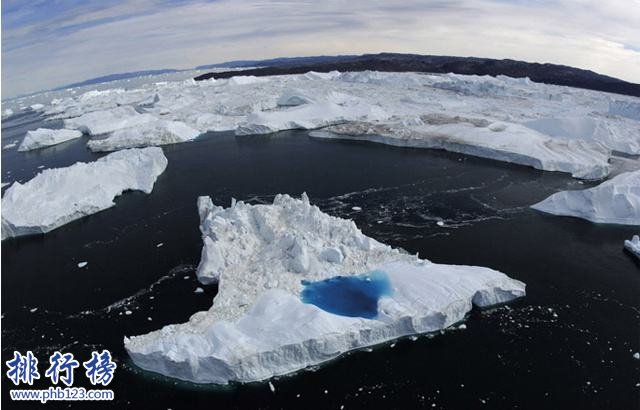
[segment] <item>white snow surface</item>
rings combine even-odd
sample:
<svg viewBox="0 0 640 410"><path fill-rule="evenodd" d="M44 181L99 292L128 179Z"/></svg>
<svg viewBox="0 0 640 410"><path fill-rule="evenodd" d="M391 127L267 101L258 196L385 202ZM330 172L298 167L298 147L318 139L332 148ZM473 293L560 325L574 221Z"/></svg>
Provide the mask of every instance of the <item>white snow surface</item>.
<svg viewBox="0 0 640 410"><path fill-rule="evenodd" d="M600 223L631 225L640 225L640 170L620 174L611 179L604 182L599 185L589 189L558 192L531 207L537 210L555 215L579 217L593 222Z"/></svg>
<svg viewBox="0 0 640 410"><path fill-rule="evenodd" d="M18 236L48 232L72 221L114 206L114 198L128 190L139 190L150 194L157 177L166 169L167 161L161 148L151 146L150 148L125 150L110 154L94 162L86 163L79 162L69 167L43 170L32 179L23 184L15 182L6 190L2 199L2 239Z"/></svg>
<svg viewBox="0 0 640 410"><path fill-rule="evenodd" d="M53 129L39 128L35 130L28 131L18 149L18 151L27 151L46 147L59 144L63 142L78 138L82 136L81 132L76 130L62 129Z"/></svg>
<svg viewBox="0 0 640 410"><path fill-rule="evenodd" d="M96 111L85 114L79 117L65 120L64 123L65 128L72 129L76 129L92 136L102 135L108 133L121 129L145 125L148 123L158 121L153 115L147 114L139 114L132 106L125 106L103 111Z"/></svg>
<svg viewBox="0 0 640 410"><path fill-rule="evenodd" d="M336 72L262 77L245 76L197 82L190 80L147 84L133 89L115 88L56 99L44 108L47 117L66 119L65 126L93 135L101 135L124 129L119 146L138 146L140 136L132 131L139 127L148 129L159 120L178 121L202 133L209 131L234 131L238 135L271 133L287 129L315 129L329 127L320 135L344 138L357 138L390 144L443 149L536 167L545 170L568 172L579 178L602 178L610 172L608 161L613 157L612 151L635 155L640 154L640 103L639 98L532 82L528 79L450 74L391 73L365 71L341 73ZM353 135L365 125L371 130L367 134ZM377 136L372 130L382 130L387 132ZM128 138L138 141L126 144Z"/></svg>
<svg viewBox="0 0 640 410"><path fill-rule="evenodd" d="M640 258L640 236L636 235L634 235L631 240L625 240L624 245L625 248L631 252L637 257Z"/></svg>
<svg viewBox="0 0 640 410"><path fill-rule="evenodd" d="M488 306L506 302L525 295L525 285L497 271L482 267L435 264L392 248L362 234L352 221L329 216L310 204L305 194L301 200L278 194L272 205L251 205L235 201L226 209L214 205L209 197L199 197L198 202L204 246L198 276L203 283L219 281L219 288L210 310L196 313L187 323L167 326L148 334L124 339L125 346L133 361L140 367L172 377L195 382L225 384L231 381L251 382L289 373L330 360L348 351L381 343L404 336L444 329L462 320L473 305ZM301 301L302 280L315 281L338 276L364 273L377 269L387 273L393 292L378 301L378 316L372 319L336 315Z"/></svg>
<svg viewBox="0 0 640 410"><path fill-rule="evenodd" d="M87 146L93 151L112 151L129 148L136 148L150 146L154 146L185 142L195 139L201 133L180 121L168 121L159 119L155 121L142 124L138 126L120 129L109 133L106 138L94 139L88 141Z"/></svg>

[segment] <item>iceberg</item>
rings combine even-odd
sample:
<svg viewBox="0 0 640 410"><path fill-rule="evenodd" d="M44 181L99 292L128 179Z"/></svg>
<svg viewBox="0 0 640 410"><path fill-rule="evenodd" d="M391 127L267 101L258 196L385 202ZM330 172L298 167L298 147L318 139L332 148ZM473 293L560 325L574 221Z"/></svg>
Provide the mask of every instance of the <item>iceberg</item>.
<svg viewBox="0 0 640 410"><path fill-rule="evenodd" d="M46 147L59 144L63 142L82 137L82 132L76 130L62 129L52 129L38 128L38 129L27 132L23 141L19 146L18 151L27 151Z"/></svg>
<svg viewBox="0 0 640 410"><path fill-rule="evenodd" d="M625 240L624 245L624 247L637 257L640 258L640 236L636 235L634 235L631 240Z"/></svg>
<svg viewBox="0 0 640 410"><path fill-rule="evenodd" d="M110 110L89 112L78 117L64 120L64 127L68 129L76 129L92 136L100 135L112 132L120 129L134 127L157 121L157 118L149 114L139 114L132 106L122 106Z"/></svg>
<svg viewBox="0 0 640 410"><path fill-rule="evenodd" d="M351 137L389 144L441 149L526 165L548 171L569 172L578 178L600 179L615 171L608 165L622 154L639 155L640 104L637 98L532 82L526 78L493 77L487 76L362 71L300 74L259 77L245 76L197 82L192 80L151 82L134 89L115 88L106 90L71 93L44 106L44 114L49 118L65 119L65 127L100 137L125 129L123 139L130 139L138 127L145 135L161 120L180 122L200 132L217 131L234 131L237 135L264 134L290 129L314 130L336 126L343 127L327 130L327 136L346 138ZM136 143L117 145L123 147L163 144L146 135ZM360 125L351 122L367 124L382 131L356 135ZM107 142L93 143L110 151ZM173 136L171 142L190 141Z"/></svg>
<svg viewBox="0 0 640 410"><path fill-rule="evenodd" d="M137 190L150 193L158 176L164 171L167 165L167 160L161 148L152 147L143 149L132 149L115 152L90 163L79 162L68 167L44 170L24 184L15 181L6 191L2 199L2 239L33 234L45 233L77 219L102 211L115 205L114 198L129 190Z"/></svg>
<svg viewBox="0 0 640 410"><path fill-rule="evenodd" d="M234 201L229 209L214 205L209 197L199 197L198 203L204 247L197 273L202 283L218 282L218 292L209 311L195 313L187 323L167 326L147 334L124 338L125 348L135 364L144 369L191 382L225 384L232 381L247 382L264 380L325 362L352 350L387 342L400 337L441 330L461 321L474 305L482 307L508 302L525 295L525 284L494 270L483 267L435 264L392 248L364 235L353 222L325 214L304 195L300 201L287 195L277 195L272 205L253 205Z"/></svg>
<svg viewBox="0 0 640 410"><path fill-rule="evenodd" d="M636 120L640 121L640 102L636 101L616 100L610 102L609 107L609 114L616 115L626 117Z"/></svg>
<svg viewBox="0 0 640 410"><path fill-rule="evenodd" d="M532 205L532 208L543 212L561 216L571 216L585 219L597 223L603 223L629 225L640 225L640 170L620 174L590 189L557 192L539 203Z"/></svg>
<svg viewBox="0 0 640 410"><path fill-rule="evenodd" d="M93 139L87 142L87 146L93 151L112 151L129 148L136 148L150 146L154 146L185 142L195 139L200 133L200 132L188 126L182 122L161 120L142 124L135 127L120 129L112 132L105 138L97 139Z"/></svg>
<svg viewBox="0 0 640 410"><path fill-rule="evenodd" d="M390 117L381 108L364 103L345 104L341 105L333 102L325 101L316 103L302 105L288 110L255 113L248 115L246 123L239 126L235 131L236 135L268 134L283 130L296 129L314 129L336 124L367 118L372 119L384 119Z"/></svg>
<svg viewBox="0 0 640 410"><path fill-rule="evenodd" d="M311 137L357 140L364 140L398 146L439 149L507 162L530 166L540 170L569 172L576 178L597 179L606 176L609 172L609 162L610 150L597 142L568 139L555 139L519 124L502 122L490 122L482 118L442 115L438 114L404 119L399 121L371 123L367 122L356 122L332 126L310 133Z"/></svg>

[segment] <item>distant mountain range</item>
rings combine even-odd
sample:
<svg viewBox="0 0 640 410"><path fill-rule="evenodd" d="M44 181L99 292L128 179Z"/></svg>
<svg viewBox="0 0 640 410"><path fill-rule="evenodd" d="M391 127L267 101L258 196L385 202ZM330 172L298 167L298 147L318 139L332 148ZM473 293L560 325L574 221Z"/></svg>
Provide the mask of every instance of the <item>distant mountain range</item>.
<svg viewBox="0 0 640 410"><path fill-rule="evenodd" d="M640 97L640 85L603 75L590 71L562 65L533 63L507 59L502 60L485 58L421 55L415 54L381 53L377 54L329 56L290 57L261 60L239 60L199 66L195 69L203 70L217 68L233 68L237 70L207 73L194 78L198 81L213 78L228 78L239 75L265 76L270 75L299 74L310 71L327 72L334 70L343 71L362 71L366 70L406 72L445 73L485 75L504 75L517 78L529 77L532 81L615 93ZM187 70L169 69L161 69L114 74L95 78L57 88L56 90L89 85L149 75L171 73ZM238 72L237 68L248 68Z"/></svg>
<svg viewBox="0 0 640 410"><path fill-rule="evenodd" d="M154 75L178 72L180 71L184 71L186 70L170 69L160 69L154 70L137 71L124 73L112 74L104 76L94 78L90 79L80 82L74 83L53 89L56 90L85 86L95 84L104 83L113 81L126 79L139 77L149 75Z"/></svg>
<svg viewBox="0 0 640 410"><path fill-rule="evenodd" d="M326 56L291 58L282 58L269 60L236 62L235 67L262 67L253 69L208 73L194 78L198 81L213 78L227 78L239 75L250 75L259 76L293 74L301 74L309 71L326 72L334 70L343 71L358 71L371 70L393 72L449 73L483 75L504 75L516 78L529 77L532 81L615 93L640 97L640 85L603 75L590 71L562 65L533 63L507 59L501 60L485 58L420 55L414 54L381 53L356 56Z"/></svg>

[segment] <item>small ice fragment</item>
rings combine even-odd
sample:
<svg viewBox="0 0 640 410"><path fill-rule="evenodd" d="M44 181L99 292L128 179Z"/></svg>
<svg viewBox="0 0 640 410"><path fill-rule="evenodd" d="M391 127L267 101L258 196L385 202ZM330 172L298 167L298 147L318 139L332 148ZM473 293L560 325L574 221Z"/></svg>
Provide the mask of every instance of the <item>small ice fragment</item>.
<svg viewBox="0 0 640 410"><path fill-rule="evenodd" d="M152 318L151 317L147 317L148 322L149 321L152 321Z"/></svg>
<svg viewBox="0 0 640 410"><path fill-rule="evenodd" d="M132 311L128 310L127 309L124 313L126 314L124 315L131 315L132 313Z"/></svg>
<svg viewBox="0 0 640 410"><path fill-rule="evenodd" d="M637 360L640 360L640 352L637 352L633 354L633 358Z"/></svg>
<svg viewBox="0 0 640 410"><path fill-rule="evenodd" d="M82 268L88 265L88 262L86 261L82 261L84 262L81 262L77 264L78 268Z"/></svg>
<svg viewBox="0 0 640 410"><path fill-rule="evenodd" d="M38 309L37 307L35 308L30 309L30 313L35 313Z"/></svg>
<svg viewBox="0 0 640 410"><path fill-rule="evenodd" d="M458 326L458 329L463 330L465 330L467 328L466 324L462 324Z"/></svg>
<svg viewBox="0 0 640 410"><path fill-rule="evenodd" d="M158 248L163 246L164 245L161 241L161 243L156 244L157 249Z"/></svg>
<svg viewBox="0 0 640 410"><path fill-rule="evenodd" d="M197 287L194 291L194 293L203 293L204 291L201 287Z"/></svg>
<svg viewBox="0 0 640 410"><path fill-rule="evenodd" d="M436 223L437 225L442 227L443 226L446 224L442 221L437 221Z"/></svg>
<svg viewBox="0 0 640 410"><path fill-rule="evenodd" d="M183 277L183 279L188 280L189 278L189 276L187 275Z"/></svg>
<svg viewBox="0 0 640 410"><path fill-rule="evenodd" d="M272 393L275 393L275 387L270 380L268 383L270 389Z"/></svg>
<svg viewBox="0 0 640 410"><path fill-rule="evenodd" d="M41 165L36 168L38 169L42 169L46 166L43 165Z"/></svg>
<svg viewBox="0 0 640 410"><path fill-rule="evenodd" d="M354 211L361 211L362 209L361 207L357 206L353 206L351 209Z"/></svg>

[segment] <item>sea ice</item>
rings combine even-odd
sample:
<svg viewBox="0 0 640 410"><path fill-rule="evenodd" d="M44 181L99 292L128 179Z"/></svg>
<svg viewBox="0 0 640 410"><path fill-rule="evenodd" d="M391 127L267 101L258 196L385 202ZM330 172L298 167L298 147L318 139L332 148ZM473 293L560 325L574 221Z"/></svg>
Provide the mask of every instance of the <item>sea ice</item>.
<svg viewBox="0 0 640 410"><path fill-rule="evenodd" d="M556 215L577 217L598 223L604 223L630 225L640 225L640 170L620 174L615 177L589 189L558 192L531 207L537 210Z"/></svg>
<svg viewBox="0 0 640 410"><path fill-rule="evenodd" d="M348 351L378 344L404 336L441 330L462 320L474 304L483 307L510 301L525 295L525 284L489 268L469 266L435 264L392 248L364 235L351 221L329 216L310 204L305 194L300 200L279 194L271 205L252 205L235 201L226 209L214 205L209 197L199 197L198 203L204 247L197 275L203 283L218 282L218 292L209 311L194 314L187 323L168 326L148 334L124 339L125 346L133 361L142 368L180 379L201 383L251 382L289 373L330 360Z"/></svg>
<svg viewBox="0 0 640 410"><path fill-rule="evenodd" d="M634 235L631 240L625 240L624 245L625 248L631 252L640 259L640 236L636 235Z"/></svg>
<svg viewBox="0 0 640 410"><path fill-rule="evenodd" d="M100 136L124 129L119 147L161 144L166 138L154 143L155 124L162 120L180 122L201 133L209 131L234 131L238 135L270 133L288 129L314 129L330 127L318 135L366 140L394 145L441 149L526 165L542 170L568 172L579 178L594 179L604 177L615 171L609 164L619 158L618 153L640 155L640 104L636 98L568 87L535 83L526 78L441 74L403 73L364 71L340 73L313 73L262 77L238 76L228 79L201 81L152 82L133 89L118 88L73 94L74 90L45 107L44 112L48 118L65 119L65 127ZM190 141L171 133L170 142ZM91 143L107 149L112 141Z"/></svg>
<svg viewBox="0 0 640 410"><path fill-rule="evenodd" d="M38 128L38 129L27 132L24 139L20 145L17 151L27 151L46 147L59 144L63 142L78 138L82 136L81 132L76 130L62 129L52 129Z"/></svg>
<svg viewBox="0 0 640 410"><path fill-rule="evenodd" d="M135 127L152 122L156 122L157 118L149 114L138 114L132 106L122 106L110 110L89 112L79 117L64 120L64 126L68 129L76 129L92 136L102 135L114 131L125 128Z"/></svg>
<svg viewBox="0 0 640 410"><path fill-rule="evenodd" d="M139 190L150 194L157 177L166 169L167 161L161 148L151 146L150 148L125 150L116 152L89 163L77 163L66 168L46 169L24 184L15 182L6 190L2 199L2 239L18 236L48 232L72 221L114 206L114 198L128 190Z"/></svg>
<svg viewBox="0 0 640 410"><path fill-rule="evenodd" d="M314 129L336 124L359 120L364 118L381 120L390 116L379 107L370 105L366 103L355 102L354 104L345 104L341 105L333 102L319 102L311 104L307 104L287 110L255 113L249 115L245 124L240 125L236 130L236 135L266 134L289 129Z"/></svg>
<svg viewBox="0 0 640 410"><path fill-rule="evenodd" d="M319 138L331 138L357 140L365 140L399 146L408 147L434 148L529 166L542 170L570 172L574 177L592 179L602 178L608 174L610 150L597 142L568 139L555 139L519 124L511 123L491 123L485 119L444 115L424 115L418 118L407 118L390 122L355 122L327 127L322 130L311 132L311 136Z"/></svg>
<svg viewBox="0 0 640 410"><path fill-rule="evenodd" d="M108 134L106 138L93 139L87 142L87 146L93 151L113 151L121 149L163 145L184 142L195 139L200 133L200 132L188 126L182 122L161 120L152 121L134 127L119 129Z"/></svg>

